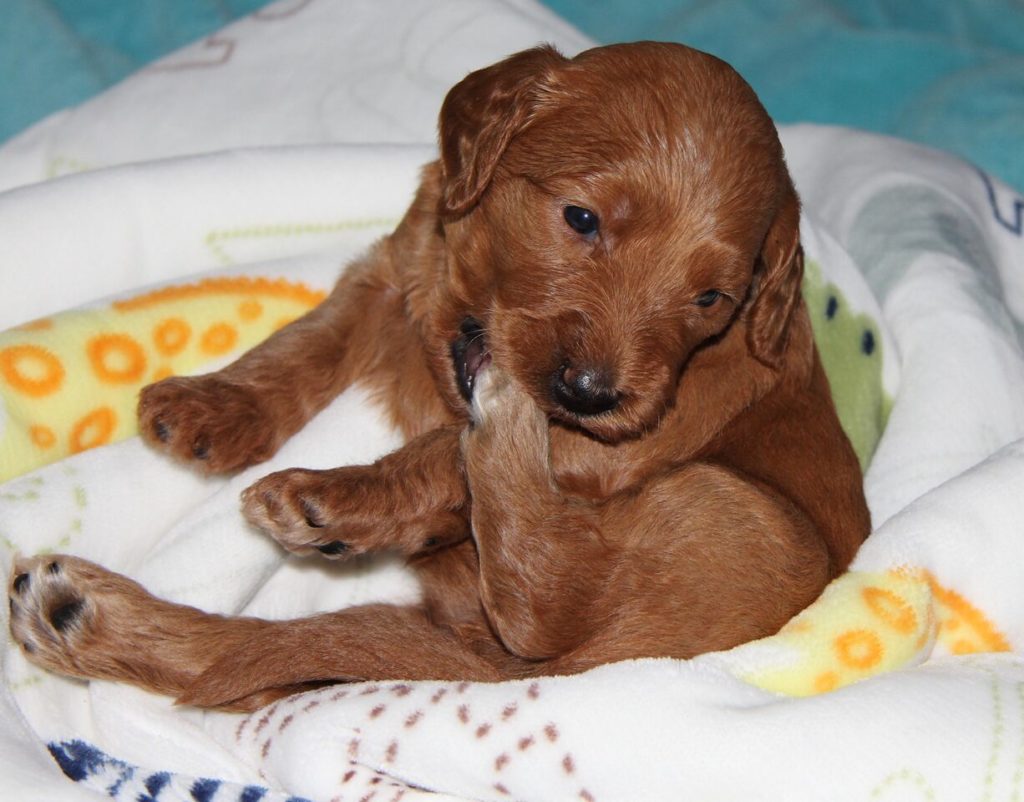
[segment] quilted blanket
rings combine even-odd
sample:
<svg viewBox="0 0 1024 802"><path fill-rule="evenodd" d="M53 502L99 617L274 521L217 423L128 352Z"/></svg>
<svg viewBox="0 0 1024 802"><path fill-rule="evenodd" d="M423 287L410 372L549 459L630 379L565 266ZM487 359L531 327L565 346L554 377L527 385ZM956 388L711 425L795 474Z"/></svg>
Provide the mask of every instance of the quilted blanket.
<svg viewBox="0 0 1024 802"><path fill-rule="evenodd" d="M401 682L337 686L287 700L249 716L195 711L120 684L66 680L37 670L6 637L1 648L0 771L4 799L233 800L668 800L683 799L1016 799L1024 790L1024 537L1024 351L1024 200L988 175L936 151L842 129L799 126L783 129L784 145L806 208L803 231L809 266L805 293L840 411L863 462L875 529L848 573L774 637L689 661L643 660L609 665L579 676L493 684ZM203 133L211 99L189 100L178 70L150 71L75 112L82 125L35 132L0 153L0 172L26 185L0 195L0 246L10 287L0 304L0 533L0 569L19 553L72 552L129 574L162 596L215 611L283 618L370 601L414 600L418 589L401 565L386 559L335 565L289 558L241 520L237 497L248 481L280 466L320 467L371 460L400 442L358 387L336 400L268 464L228 479L201 479L149 452L134 435L131 411L139 386L164 374L211 369L318 302L346 260L392 226L411 196L419 165L434 155L430 140L426 125L364 145L312 145L303 132L328 123L381 131L400 97L412 120L471 64L443 61L453 44L481 64L539 39L553 39L570 51L586 42L529 4L439 4L441 16L408 21L387 3L345 6L352 17L338 20L339 6L285 2L273 37L260 38L266 21L242 21L222 34L253 61L213 87L238 92L285 52L309 52L318 69L353 76L352 53L386 64L372 93L346 95L352 119L331 118L337 83L299 68L290 112L264 122L298 130L293 147L213 152L224 133ZM168 106L182 116L178 131L156 130L148 146L133 137ZM436 82L395 76L412 55L436 66ZM352 50L316 44L328 23L352 37ZM110 165L43 182L56 158L61 166ZM503 34L481 42L474 14L489 14ZM178 65L199 61L209 49L203 44L172 57ZM375 29L396 49L358 47ZM124 114L101 143L90 127ZM138 106L160 91L165 106Z"/></svg>

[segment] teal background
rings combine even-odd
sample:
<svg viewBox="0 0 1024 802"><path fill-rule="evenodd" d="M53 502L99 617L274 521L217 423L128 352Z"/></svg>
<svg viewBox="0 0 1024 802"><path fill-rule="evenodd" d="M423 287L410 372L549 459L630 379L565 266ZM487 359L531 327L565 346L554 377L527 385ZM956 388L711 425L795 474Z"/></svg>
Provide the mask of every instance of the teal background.
<svg viewBox="0 0 1024 802"><path fill-rule="evenodd" d="M267 0L0 0L0 142L52 112L82 101L157 58L206 35L242 15L266 5Z"/></svg>
<svg viewBox="0 0 1024 802"><path fill-rule="evenodd" d="M649 38L682 41L727 59L749 80L777 121L841 124L894 135L955 152L1019 189L1024 189L1024 0L547 0L546 4L601 43ZM53 111L81 101L154 59L264 5L266 0L0 0L0 141Z"/></svg>

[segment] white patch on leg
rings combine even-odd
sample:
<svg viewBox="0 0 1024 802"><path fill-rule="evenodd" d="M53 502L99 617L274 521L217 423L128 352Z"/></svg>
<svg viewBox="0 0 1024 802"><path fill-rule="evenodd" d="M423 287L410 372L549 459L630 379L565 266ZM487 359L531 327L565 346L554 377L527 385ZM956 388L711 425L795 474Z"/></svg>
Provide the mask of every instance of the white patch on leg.
<svg viewBox="0 0 1024 802"><path fill-rule="evenodd" d="M501 404L504 391L508 385L508 379L492 365L480 370L476 376L474 382L471 412L474 425L486 425L490 416Z"/></svg>

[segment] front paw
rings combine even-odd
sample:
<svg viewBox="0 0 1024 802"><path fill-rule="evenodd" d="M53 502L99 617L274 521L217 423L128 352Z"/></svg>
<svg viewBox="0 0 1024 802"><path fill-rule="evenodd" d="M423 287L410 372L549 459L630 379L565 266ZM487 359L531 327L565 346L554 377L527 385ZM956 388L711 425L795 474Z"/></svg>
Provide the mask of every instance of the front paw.
<svg viewBox="0 0 1024 802"><path fill-rule="evenodd" d="M242 511L248 521L271 536L287 549L297 554L321 554L331 559L342 559L371 552L386 551L411 556L436 550L465 539L468 533L466 520L459 509L419 503L430 500L428 495L413 488L417 477L396 475L375 464L319 471L294 469L273 473L256 482L242 493Z"/></svg>
<svg viewBox="0 0 1024 802"><path fill-rule="evenodd" d="M242 511L248 521L270 535L288 550L300 554L320 553L334 559L348 557L369 550L364 523L359 520L348 497L348 493L358 493L358 486L363 484L357 474L368 469L358 467L346 469L322 471L291 469L273 473L256 482L242 493Z"/></svg>
<svg viewBox="0 0 1024 802"><path fill-rule="evenodd" d="M231 383L214 374L193 377L173 377L144 388L140 396L138 412L140 434L154 447L205 472L217 474L233 472L270 458L279 445L275 424L266 412L257 393L250 388Z"/></svg>

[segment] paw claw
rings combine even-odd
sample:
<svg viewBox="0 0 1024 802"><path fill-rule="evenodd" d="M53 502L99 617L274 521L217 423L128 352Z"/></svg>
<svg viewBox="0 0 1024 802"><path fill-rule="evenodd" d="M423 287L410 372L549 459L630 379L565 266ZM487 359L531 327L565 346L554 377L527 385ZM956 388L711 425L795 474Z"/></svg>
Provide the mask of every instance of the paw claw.
<svg viewBox="0 0 1024 802"><path fill-rule="evenodd" d="M158 419L153 422L152 431L155 438L162 443L166 443L169 441L171 433L170 427L161 420Z"/></svg>
<svg viewBox="0 0 1024 802"><path fill-rule="evenodd" d="M304 498L300 500L300 506L304 515L304 519L307 525L311 528L324 528L326 525L322 519L318 508L311 502Z"/></svg>
<svg viewBox="0 0 1024 802"><path fill-rule="evenodd" d="M316 547L318 551L327 556L335 556L347 552L349 548L348 544L340 540L336 540L329 543L322 545Z"/></svg>

